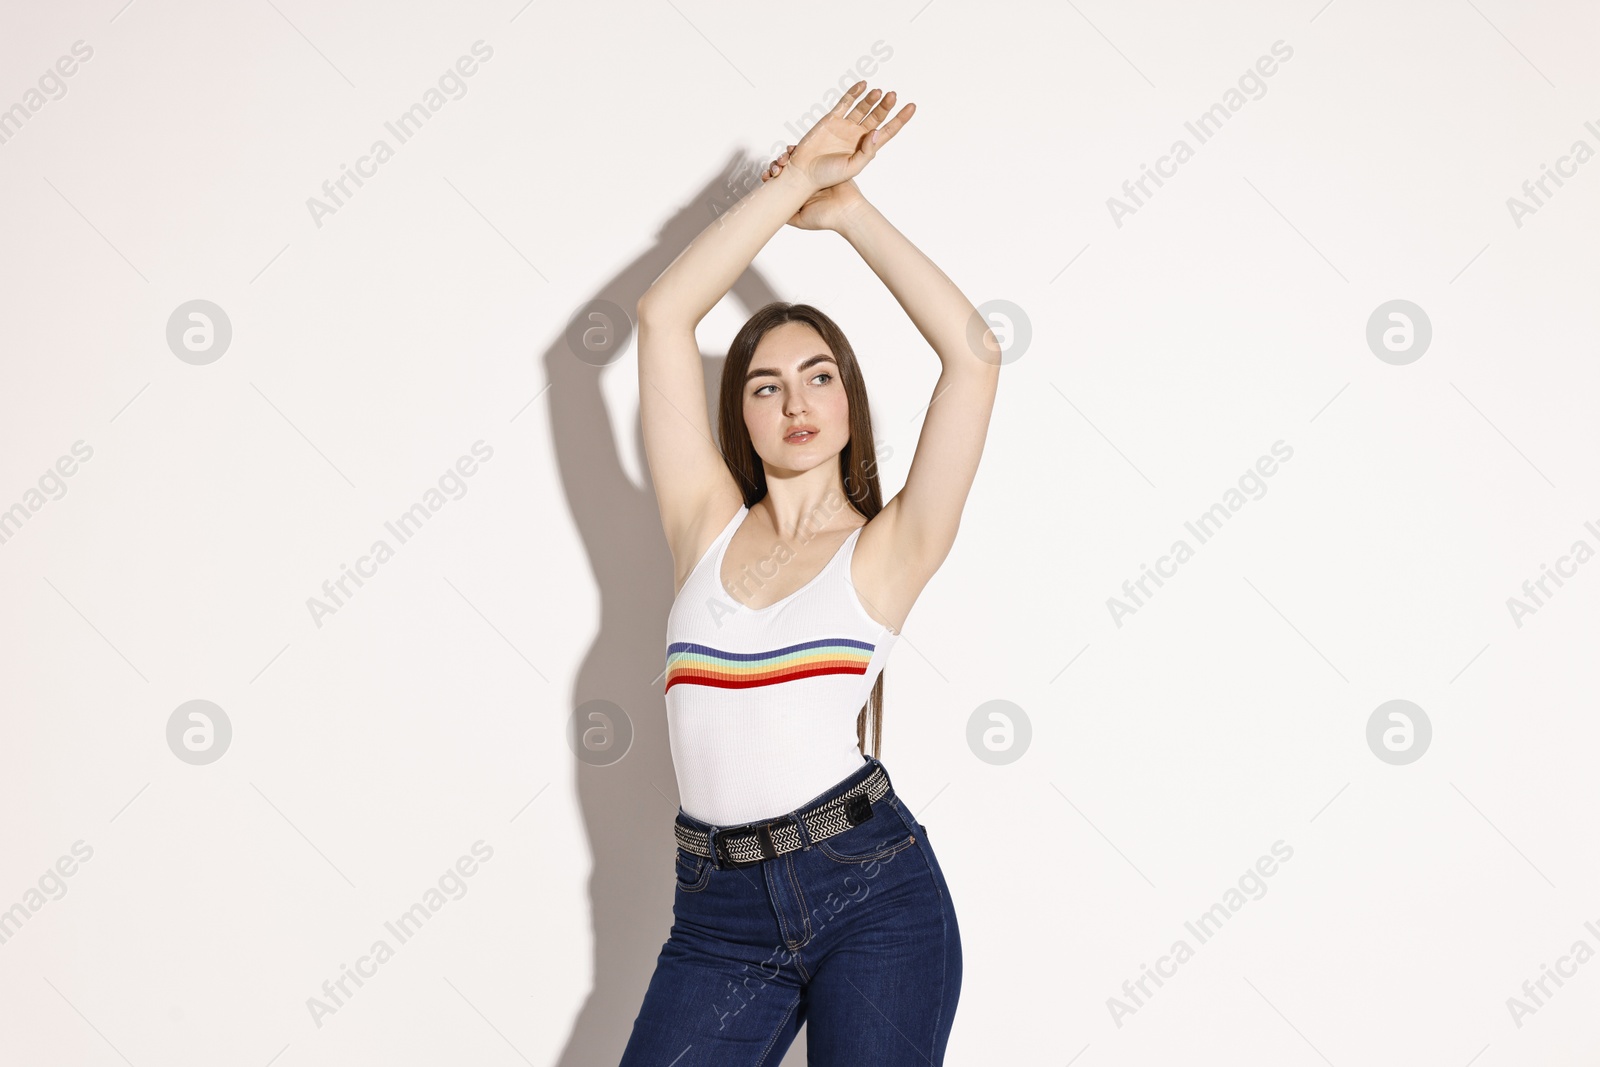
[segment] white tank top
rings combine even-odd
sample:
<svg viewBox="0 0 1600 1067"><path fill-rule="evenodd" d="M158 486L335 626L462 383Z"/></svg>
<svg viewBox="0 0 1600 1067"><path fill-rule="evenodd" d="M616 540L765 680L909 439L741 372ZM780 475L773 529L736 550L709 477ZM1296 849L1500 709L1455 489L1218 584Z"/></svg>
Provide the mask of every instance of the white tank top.
<svg viewBox="0 0 1600 1067"><path fill-rule="evenodd" d="M789 813L860 768L864 760L856 742L856 720L899 634L868 616L851 583L851 563L860 528L852 532L822 571L802 588L769 606L752 609L727 596L720 579L727 546L750 509L742 505L694 568L675 599L668 617L665 692L670 747L684 813L718 827L762 821Z"/></svg>

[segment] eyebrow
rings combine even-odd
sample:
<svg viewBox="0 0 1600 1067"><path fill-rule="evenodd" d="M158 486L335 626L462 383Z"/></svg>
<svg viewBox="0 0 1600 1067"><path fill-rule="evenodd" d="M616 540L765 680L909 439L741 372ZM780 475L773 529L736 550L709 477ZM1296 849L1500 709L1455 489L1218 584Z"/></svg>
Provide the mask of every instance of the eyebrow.
<svg viewBox="0 0 1600 1067"><path fill-rule="evenodd" d="M836 363L831 353L821 353L810 357L799 364L797 370L802 372L813 365L824 362ZM746 383L762 376L779 377L781 373L778 369L762 367L749 369L746 376Z"/></svg>

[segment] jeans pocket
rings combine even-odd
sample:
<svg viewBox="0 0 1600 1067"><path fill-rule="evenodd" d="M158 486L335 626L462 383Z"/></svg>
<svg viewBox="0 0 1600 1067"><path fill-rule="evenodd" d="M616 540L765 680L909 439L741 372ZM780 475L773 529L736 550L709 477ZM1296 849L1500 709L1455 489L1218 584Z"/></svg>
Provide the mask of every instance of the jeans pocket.
<svg viewBox="0 0 1600 1067"><path fill-rule="evenodd" d="M688 852L680 846L676 851L674 867L677 890L685 892L697 892L704 889L709 882L712 868L709 859Z"/></svg>
<svg viewBox="0 0 1600 1067"><path fill-rule="evenodd" d="M862 823L817 843L817 851L835 863L848 864L859 864L884 860L914 843L916 839L907 832L903 823L888 809L884 808Z"/></svg>

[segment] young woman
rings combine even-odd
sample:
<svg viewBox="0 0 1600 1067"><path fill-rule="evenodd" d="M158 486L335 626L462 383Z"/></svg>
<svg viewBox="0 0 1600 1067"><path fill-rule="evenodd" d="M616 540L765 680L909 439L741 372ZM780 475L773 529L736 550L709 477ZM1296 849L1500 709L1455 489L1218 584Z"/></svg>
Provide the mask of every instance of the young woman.
<svg viewBox="0 0 1600 1067"><path fill-rule="evenodd" d="M763 184L705 228L639 300L639 387L645 446L666 536L674 557L676 598L668 618L666 690L670 747L682 799L675 824L675 919L633 1026L622 1067L776 1066L805 1021L810 1065L941 1065L960 989L962 954L955 910L926 831L892 789L881 751L882 667L915 600L952 547L981 453L998 381L999 346L961 291L868 203L852 180L911 119L911 104L883 126L895 100L862 81L763 174ZM943 364L904 486L887 504L881 500L866 389L853 348L830 318L809 305L774 303L757 311L734 338L720 378L719 448L712 443L695 328L784 223L842 234L887 286Z"/></svg>

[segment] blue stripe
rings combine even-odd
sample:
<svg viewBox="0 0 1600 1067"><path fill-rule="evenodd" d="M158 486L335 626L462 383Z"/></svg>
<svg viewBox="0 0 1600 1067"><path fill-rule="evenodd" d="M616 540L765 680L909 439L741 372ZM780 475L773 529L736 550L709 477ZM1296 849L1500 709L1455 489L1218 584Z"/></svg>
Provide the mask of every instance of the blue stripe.
<svg viewBox="0 0 1600 1067"><path fill-rule="evenodd" d="M727 660L740 661L761 660L814 648L846 646L870 652L875 649L875 644L852 639L834 638L808 641L773 650L750 653L735 653L692 642L676 642L669 644L667 651L669 655L684 652L691 652L714 656Z"/></svg>

